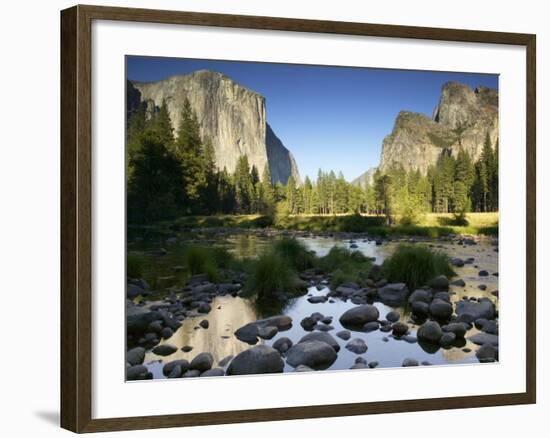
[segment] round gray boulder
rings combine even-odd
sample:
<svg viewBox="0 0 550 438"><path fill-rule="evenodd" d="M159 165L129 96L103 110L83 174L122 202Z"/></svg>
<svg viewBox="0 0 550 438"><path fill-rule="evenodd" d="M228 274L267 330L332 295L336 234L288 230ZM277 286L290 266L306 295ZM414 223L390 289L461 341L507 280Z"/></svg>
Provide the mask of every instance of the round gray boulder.
<svg viewBox="0 0 550 438"><path fill-rule="evenodd" d="M308 334L307 334L300 339L297 343L302 343L314 341L318 341L323 342L327 344L333 348L336 353L340 350L340 346L337 341L333 336L328 333L324 332L313 332Z"/></svg>
<svg viewBox="0 0 550 438"><path fill-rule="evenodd" d="M363 304L352 308L348 310L342 314L339 320L343 327L353 327L364 326L366 323L378 320L379 316L379 311L375 306L367 304Z"/></svg>
<svg viewBox="0 0 550 438"><path fill-rule="evenodd" d="M241 375L254 374L277 373L281 373L284 367L284 363L278 351L271 347L264 345L259 345L239 353L231 362L227 370L227 375Z"/></svg>
<svg viewBox="0 0 550 438"><path fill-rule="evenodd" d="M314 369L325 369L334 363L337 357L335 350L327 343L316 340L305 342L301 342L293 346L287 353L287 363L295 368L302 364Z"/></svg>
<svg viewBox="0 0 550 438"><path fill-rule="evenodd" d="M214 361L211 354L207 352L204 352L197 355L191 362L189 366L190 369L195 370L202 372L209 370L212 366Z"/></svg>
<svg viewBox="0 0 550 438"><path fill-rule="evenodd" d="M438 344L443 334L443 332L440 326L437 322L433 321L429 321L420 326L417 332L417 339L434 344Z"/></svg>

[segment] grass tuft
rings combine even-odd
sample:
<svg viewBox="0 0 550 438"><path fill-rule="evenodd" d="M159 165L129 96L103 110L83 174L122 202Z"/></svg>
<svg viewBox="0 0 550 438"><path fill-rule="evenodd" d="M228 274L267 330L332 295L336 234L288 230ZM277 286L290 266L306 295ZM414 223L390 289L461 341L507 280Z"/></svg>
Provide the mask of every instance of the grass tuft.
<svg viewBox="0 0 550 438"><path fill-rule="evenodd" d="M298 271L302 271L310 268L314 266L315 256L308 250L304 244L293 238L285 238L278 240L274 243L273 248L274 253L279 255L284 261L290 265L290 267Z"/></svg>
<svg viewBox="0 0 550 438"><path fill-rule="evenodd" d="M428 247L421 245L399 245L396 249L392 256L385 260L382 266L382 272L385 278L391 282L404 282L411 291L428 283L428 281L437 276L442 275L449 277L456 275L449 263L449 259L445 253L433 251Z"/></svg>
<svg viewBox="0 0 550 438"><path fill-rule="evenodd" d="M273 298L295 291L297 278L295 272L289 264L285 261L281 255L274 251L268 251L260 256L259 258L251 263L248 278L244 290L245 296L254 297L259 300Z"/></svg>
<svg viewBox="0 0 550 438"><path fill-rule="evenodd" d="M366 283L372 264L371 260L358 251L351 251L345 248L339 247L333 247L327 255L318 259L318 266L324 271L331 274L331 287L336 288L342 283L351 281L357 283L363 287Z"/></svg>

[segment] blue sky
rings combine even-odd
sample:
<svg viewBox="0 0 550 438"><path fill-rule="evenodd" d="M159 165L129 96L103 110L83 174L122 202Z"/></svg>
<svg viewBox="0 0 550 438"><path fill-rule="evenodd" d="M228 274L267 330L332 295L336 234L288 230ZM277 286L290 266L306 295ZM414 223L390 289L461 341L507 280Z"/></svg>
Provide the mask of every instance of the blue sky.
<svg viewBox="0 0 550 438"><path fill-rule="evenodd" d="M342 171L348 182L379 162L382 140L392 129L395 118L400 110L405 110L423 113L431 117L433 109L438 102L441 86L448 81L456 81L475 87L479 85L498 88L498 76L484 74L397 70L345 67L337 67L170 58L142 57L127 57L127 79L141 81L157 81L173 75L186 74L199 69L206 69L221 72L242 85L261 94L266 98L267 120L276 134L295 156L302 179L307 175L314 179L318 169Z"/></svg>

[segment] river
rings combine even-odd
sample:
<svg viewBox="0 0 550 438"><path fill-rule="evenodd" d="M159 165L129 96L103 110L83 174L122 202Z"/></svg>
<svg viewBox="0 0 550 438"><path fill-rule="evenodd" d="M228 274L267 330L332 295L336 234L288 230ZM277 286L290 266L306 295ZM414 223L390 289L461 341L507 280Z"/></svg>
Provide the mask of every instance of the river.
<svg viewBox="0 0 550 438"><path fill-rule="evenodd" d="M261 317L248 299L228 295L215 297L212 301L210 314L185 319L173 336L160 342L176 346L179 350L167 357L160 357L148 350L144 362L155 378L163 378L162 369L164 363L177 359L191 360L200 352L210 352L214 358L214 366L228 356L233 356L251 347L232 335L240 327ZM415 358L419 363L428 362L433 365L478 363L475 353L477 347L467 340L448 349L427 348L418 343L395 338L391 334L377 330L369 333L351 331L351 339L362 338L369 348L362 356L367 362L377 362L379 367L400 367L405 358ZM443 240L423 242L445 252L451 257L474 258L474 262L455 269L458 278L462 278L467 283L465 287L450 286L452 302L468 297L489 298L498 306L498 299L490 292L498 290L498 255L491 239L481 238L476 245L463 245ZM358 355L344 348L347 342L334 335L343 329L338 320L341 314L355 305L350 301L345 302L337 299L317 304L311 303L306 299L313 295L326 295L329 287L319 290L315 286L309 288L308 294L291 300L281 312L293 319L293 325L289 330L281 331L271 340L259 340L267 345L272 345L279 337L288 337L295 343L307 333L300 325L300 321L314 312L333 317L331 325L335 328L329 332L339 343L341 347L336 360L328 370L348 370L354 363ZM197 238L226 248L240 258L254 256L270 245L271 237L267 235L239 234L205 238L201 236ZM172 242L169 252L172 256L152 257L148 267L149 273L156 275L158 282L177 282L182 279L173 273L173 265L177 263L178 247L182 242ZM381 263L393 252L398 242L389 241L377 246L374 241L356 240L357 250ZM350 247L349 239L309 236L297 238L322 257L334 246ZM376 301L375 306L379 309L381 320L390 310L398 310L401 320L409 325L411 337L416 337L417 326L411 321L409 311L403 307L391 307ZM209 320L209 328L205 330L197 325L204 319ZM494 275L481 277L477 274L483 269ZM187 345L194 348L186 353L180 348ZM468 332L467 338L478 331L474 328ZM294 369L285 363L285 373ZM482 284L487 286L485 290L478 288Z"/></svg>

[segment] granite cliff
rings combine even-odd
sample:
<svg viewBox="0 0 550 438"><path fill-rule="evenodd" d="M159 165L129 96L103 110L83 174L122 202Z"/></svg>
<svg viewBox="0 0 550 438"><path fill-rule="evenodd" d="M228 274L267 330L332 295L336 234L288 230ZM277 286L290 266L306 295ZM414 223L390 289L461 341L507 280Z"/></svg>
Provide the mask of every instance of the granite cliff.
<svg viewBox="0 0 550 438"><path fill-rule="evenodd" d="M140 93L140 100L150 108L159 107L164 100L167 104L172 123L176 133L185 99L188 99L200 122L202 138L209 138L214 147L217 168L234 172L238 158L242 155L246 155L251 166L255 165L261 175L265 165L269 166L273 182L279 181L285 185L290 174L299 182L299 173L295 160L290 152L273 132L266 121L265 97L238 84L223 74L205 70L200 70L187 75L174 76L157 82L144 83L132 81L129 85ZM126 92L132 99L127 104L135 105L135 92Z"/></svg>
<svg viewBox="0 0 550 438"><path fill-rule="evenodd" d="M456 156L461 147L475 160L479 159L488 133L493 149L498 141L499 122L498 117L498 91L484 87L472 88L456 82L446 82L442 88L440 98L431 118L422 114L405 111L401 111L396 118L392 132L383 141L379 168L383 173L395 165L402 165L406 171L419 169L425 175L429 166L435 164L443 152Z"/></svg>
<svg viewBox="0 0 550 438"><path fill-rule="evenodd" d="M354 185L364 188L368 185L372 185L374 181L374 177L378 167L372 167L358 177L351 181L351 184Z"/></svg>

